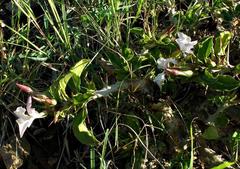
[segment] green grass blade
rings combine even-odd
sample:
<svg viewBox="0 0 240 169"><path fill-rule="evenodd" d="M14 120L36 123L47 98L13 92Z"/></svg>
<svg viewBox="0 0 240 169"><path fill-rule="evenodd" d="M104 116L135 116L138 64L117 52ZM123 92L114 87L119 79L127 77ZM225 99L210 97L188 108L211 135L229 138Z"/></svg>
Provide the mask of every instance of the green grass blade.
<svg viewBox="0 0 240 169"><path fill-rule="evenodd" d="M221 164L210 169L224 169L233 165L234 164L236 163L234 162L225 162Z"/></svg>
<svg viewBox="0 0 240 169"><path fill-rule="evenodd" d="M95 162L96 164L95 159L95 151L94 146L91 146L90 151L90 167L91 169L95 169Z"/></svg>
<svg viewBox="0 0 240 169"><path fill-rule="evenodd" d="M105 159L106 152L108 140L109 138L108 139L109 135L109 129L107 129L105 133L105 137L104 138L102 151L100 159L100 169L104 169L108 168L106 167L106 163L104 159Z"/></svg>
<svg viewBox="0 0 240 169"><path fill-rule="evenodd" d="M36 50L45 55L47 55L47 53L46 53L41 49L37 46L24 36L9 26L5 24L6 27L13 32L19 36L27 42L36 49ZM1 24L1 20L0 22Z"/></svg>

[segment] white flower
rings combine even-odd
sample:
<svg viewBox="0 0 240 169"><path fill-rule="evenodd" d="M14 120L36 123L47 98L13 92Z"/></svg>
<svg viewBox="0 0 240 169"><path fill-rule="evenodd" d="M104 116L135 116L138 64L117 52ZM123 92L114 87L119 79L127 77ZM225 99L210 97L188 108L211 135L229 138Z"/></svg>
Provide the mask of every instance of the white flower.
<svg viewBox="0 0 240 169"><path fill-rule="evenodd" d="M22 107L18 107L14 112L14 114L19 118L15 121L18 123L19 129L20 137L22 137L27 128L30 127L34 120L36 119L45 117L45 115L44 113L40 113L35 110L35 108L32 108L32 98L31 95L28 99L26 109ZM25 113L27 108L27 114Z"/></svg>
<svg viewBox="0 0 240 169"><path fill-rule="evenodd" d="M166 58L159 58L157 61L157 65L158 69L166 69L167 68L169 63L177 64L177 61L174 59L170 58L164 59Z"/></svg>
<svg viewBox="0 0 240 169"><path fill-rule="evenodd" d="M162 86L163 85L165 80L166 80L165 75L165 73L163 72L161 73L160 73L154 78L153 82L154 82L159 86L160 90Z"/></svg>
<svg viewBox="0 0 240 169"><path fill-rule="evenodd" d="M176 43L177 42L179 46L181 51L182 51L184 55L188 54L192 54L194 52L191 50L197 43L197 41L191 41L191 37L188 36L181 32L176 33L178 34L178 38L176 39Z"/></svg>
<svg viewBox="0 0 240 169"><path fill-rule="evenodd" d="M165 70L169 67L169 63L176 64L177 64L177 61L175 59L171 58L166 58L168 59L163 58L159 58L157 61L157 65L158 69L164 69L164 71L163 72L158 74L153 80L153 82L154 82L159 86L160 90L162 86L163 85L165 80L166 80L165 75Z"/></svg>

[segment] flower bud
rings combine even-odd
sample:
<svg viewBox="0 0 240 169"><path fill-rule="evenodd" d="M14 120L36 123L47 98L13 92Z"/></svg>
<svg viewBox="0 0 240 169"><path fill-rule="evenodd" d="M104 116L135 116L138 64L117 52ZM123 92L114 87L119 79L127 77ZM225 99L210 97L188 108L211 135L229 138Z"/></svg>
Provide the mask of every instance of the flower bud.
<svg viewBox="0 0 240 169"><path fill-rule="evenodd" d="M180 76L191 77L193 75L193 71L191 70L183 70L185 71L176 69L171 69L167 68L166 70L168 74L176 76Z"/></svg>
<svg viewBox="0 0 240 169"><path fill-rule="evenodd" d="M44 103L48 105L53 105L53 106L57 104L57 101L54 99L52 99L47 96L43 94L37 94L34 96L32 97L37 101L41 103Z"/></svg>
<svg viewBox="0 0 240 169"><path fill-rule="evenodd" d="M26 93L32 93L33 91L30 87L22 84L16 83L16 86L22 91Z"/></svg>

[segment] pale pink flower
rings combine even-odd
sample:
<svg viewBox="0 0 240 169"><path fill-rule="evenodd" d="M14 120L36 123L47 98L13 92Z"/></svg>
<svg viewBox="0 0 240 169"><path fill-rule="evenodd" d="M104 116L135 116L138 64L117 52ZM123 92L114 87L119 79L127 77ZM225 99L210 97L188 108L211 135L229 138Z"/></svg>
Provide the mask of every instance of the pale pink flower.
<svg viewBox="0 0 240 169"><path fill-rule="evenodd" d="M21 137L22 137L27 128L30 127L34 120L37 119L45 117L45 115L44 113L40 113L35 110L35 108L32 108L32 98L33 97L29 96L27 102L26 109L20 106L21 107L17 107L17 108L14 112L18 119L16 121L19 127L20 138ZM27 109L27 113L25 113L26 111Z"/></svg>

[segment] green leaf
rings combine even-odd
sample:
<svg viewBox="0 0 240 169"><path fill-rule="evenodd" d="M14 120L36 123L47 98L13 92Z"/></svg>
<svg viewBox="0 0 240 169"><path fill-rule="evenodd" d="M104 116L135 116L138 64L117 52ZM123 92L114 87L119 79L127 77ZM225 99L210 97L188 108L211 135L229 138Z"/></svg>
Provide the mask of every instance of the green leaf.
<svg viewBox="0 0 240 169"><path fill-rule="evenodd" d="M235 11L234 12L236 16L240 16L240 4L236 4Z"/></svg>
<svg viewBox="0 0 240 169"><path fill-rule="evenodd" d="M229 122L229 119L228 118L225 114L221 113L223 114L219 113L221 114L217 117L216 117L215 121L215 125L218 127L226 127Z"/></svg>
<svg viewBox="0 0 240 169"><path fill-rule="evenodd" d="M47 60L49 58L47 57L27 57L27 58L35 61L39 61L43 62Z"/></svg>
<svg viewBox="0 0 240 169"><path fill-rule="evenodd" d="M94 94L93 92L87 92L83 94L81 93L76 94L78 95L73 96L73 104L76 105L83 105L89 102Z"/></svg>
<svg viewBox="0 0 240 169"><path fill-rule="evenodd" d="M69 73L67 74L62 78L59 80L58 94L60 97L61 98L65 100L69 99L68 98L68 95L67 95L65 90L67 85L68 81L71 79L72 75L73 74Z"/></svg>
<svg viewBox="0 0 240 169"><path fill-rule="evenodd" d="M204 73L202 76L199 76L203 83L214 89L224 91L230 91L236 89L240 86L240 82L232 77L233 76L225 75L218 75L215 77L209 72L206 69Z"/></svg>
<svg viewBox="0 0 240 169"><path fill-rule="evenodd" d="M81 60L74 65L70 70L75 86L76 87L79 92L80 90L80 86L81 82L80 78L83 71L87 65L88 65L89 61L88 59L83 59Z"/></svg>
<svg viewBox="0 0 240 169"><path fill-rule="evenodd" d="M85 109L74 118L73 123L73 127L72 127L74 135L77 139L79 141L83 144L90 145L95 145L99 142L98 141L95 137L91 131L89 131L85 123L85 121L87 114L87 110Z"/></svg>
<svg viewBox="0 0 240 169"><path fill-rule="evenodd" d="M50 91L49 91L54 98L58 100L68 100L69 98L69 97L66 92L66 88L69 81L72 77L74 83L74 87L78 90L80 90L80 86L81 82L80 77L83 71L89 62L89 60L87 59L83 59L78 62L70 69L69 73L65 74L60 80L56 82L50 87Z"/></svg>
<svg viewBox="0 0 240 169"><path fill-rule="evenodd" d="M134 27L130 29L130 32L135 34L142 35L143 35L144 31L145 30L141 27Z"/></svg>
<svg viewBox="0 0 240 169"><path fill-rule="evenodd" d="M225 162L219 165L212 168L210 169L224 169L236 163L234 162L227 162L229 161Z"/></svg>
<svg viewBox="0 0 240 169"><path fill-rule="evenodd" d="M125 124L130 127L135 131L139 131L140 127L139 120L138 119L134 117L134 113L130 112L129 113L130 116L126 116L123 118L124 124Z"/></svg>
<svg viewBox="0 0 240 169"><path fill-rule="evenodd" d="M236 141L234 142L239 142L240 140L240 133L237 131L235 131L232 136L232 140Z"/></svg>
<svg viewBox="0 0 240 169"><path fill-rule="evenodd" d="M232 12L228 12L230 11L226 9L221 11L221 15L224 20L224 21L229 22L231 22L233 20L233 16Z"/></svg>
<svg viewBox="0 0 240 169"><path fill-rule="evenodd" d="M142 7L144 3L144 0L138 0L138 4L137 11L135 18L137 18L133 21L135 22L138 17L139 19L139 15L140 15L142 11Z"/></svg>
<svg viewBox="0 0 240 169"><path fill-rule="evenodd" d="M127 47L123 48L123 51L122 51L124 58L128 61L130 61L134 56L134 54L131 48L125 48Z"/></svg>
<svg viewBox="0 0 240 169"><path fill-rule="evenodd" d="M239 64L235 66L234 71L238 74L240 74L240 64Z"/></svg>
<svg viewBox="0 0 240 169"><path fill-rule="evenodd" d="M210 140L214 140L219 138L219 136L217 128L214 126L209 126L204 132L202 136L206 139Z"/></svg>
<svg viewBox="0 0 240 169"><path fill-rule="evenodd" d="M215 50L215 54L221 56L225 55L226 53L225 51L227 47L230 42L231 36L232 38L232 33L228 31L224 31L226 32L221 32L219 36L216 38L214 50Z"/></svg>
<svg viewBox="0 0 240 169"><path fill-rule="evenodd" d="M121 58L117 55L113 53L110 52L106 55L108 55L108 57L110 60L112 64L116 69L120 69L125 65L126 65L122 59L123 58Z"/></svg>
<svg viewBox="0 0 240 169"><path fill-rule="evenodd" d="M201 60L202 62L206 62L207 59L212 52L213 50L213 37L211 36L209 37L200 43L199 44L198 54L197 55L200 61Z"/></svg>
<svg viewBox="0 0 240 169"><path fill-rule="evenodd" d="M198 18L202 8L202 5L200 4L195 4L197 5L193 5L189 10L188 9L185 15L188 22L190 23L196 21Z"/></svg>

